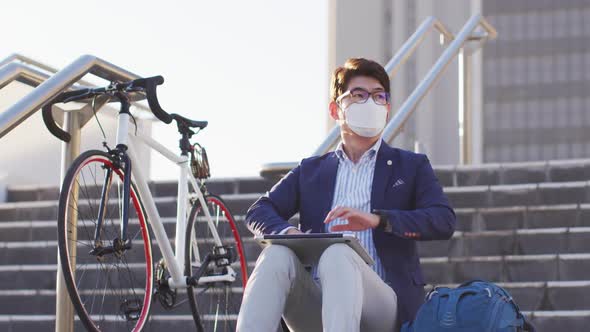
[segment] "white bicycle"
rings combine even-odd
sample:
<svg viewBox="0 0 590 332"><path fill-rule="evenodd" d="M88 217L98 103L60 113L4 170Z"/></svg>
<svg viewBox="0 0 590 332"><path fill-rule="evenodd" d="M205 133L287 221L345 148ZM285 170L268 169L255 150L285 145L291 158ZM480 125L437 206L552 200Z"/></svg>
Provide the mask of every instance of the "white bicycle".
<svg viewBox="0 0 590 332"><path fill-rule="evenodd" d="M195 128L201 130L207 126L207 122L195 121L163 111L157 100L156 87L163 83L163 77L159 76L122 83L112 83L107 87L64 92L43 108L43 118L49 130L60 139L68 142L71 136L55 124L51 114L52 103L78 101L93 102L97 96L105 96L121 105L118 117L116 147L111 149L104 143L106 151L92 150L84 152L73 162L66 175L59 198L58 227L59 256L69 295L82 324L90 331L139 331L146 325L152 304L156 298L167 310L178 306L177 290L185 288L197 331L235 331L235 322L248 276L245 253L236 223L222 199L208 193L203 180L210 175L205 151L197 144L189 143ZM134 140L138 144L145 144L179 166L178 197L176 210L175 251L169 241L156 204L141 169L133 166L140 162L134 153ZM130 101L138 93L145 94L152 111L157 118L166 123L176 122L180 136L180 156L175 154L150 137L129 133ZM163 258L154 263L151 234L153 234Z"/></svg>

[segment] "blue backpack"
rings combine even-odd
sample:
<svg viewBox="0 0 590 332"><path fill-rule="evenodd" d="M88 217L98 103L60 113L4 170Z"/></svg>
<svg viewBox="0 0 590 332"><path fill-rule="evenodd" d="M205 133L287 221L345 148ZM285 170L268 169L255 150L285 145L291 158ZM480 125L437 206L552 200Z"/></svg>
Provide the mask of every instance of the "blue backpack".
<svg viewBox="0 0 590 332"><path fill-rule="evenodd" d="M436 287L427 294L426 301L420 308L414 321L405 323L402 327L401 332L436 332L479 331L486 332L535 331L534 327L526 320L508 292L495 284L479 280L474 280L465 283L454 289L446 287Z"/></svg>

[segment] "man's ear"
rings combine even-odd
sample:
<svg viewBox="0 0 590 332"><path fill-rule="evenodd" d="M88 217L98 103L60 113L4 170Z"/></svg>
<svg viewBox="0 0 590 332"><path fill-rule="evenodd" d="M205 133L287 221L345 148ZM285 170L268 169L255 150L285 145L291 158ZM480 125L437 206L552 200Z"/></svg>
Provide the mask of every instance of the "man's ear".
<svg viewBox="0 0 590 332"><path fill-rule="evenodd" d="M331 101L329 105L330 116L336 121L339 120L339 114L338 112L339 108L335 101Z"/></svg>

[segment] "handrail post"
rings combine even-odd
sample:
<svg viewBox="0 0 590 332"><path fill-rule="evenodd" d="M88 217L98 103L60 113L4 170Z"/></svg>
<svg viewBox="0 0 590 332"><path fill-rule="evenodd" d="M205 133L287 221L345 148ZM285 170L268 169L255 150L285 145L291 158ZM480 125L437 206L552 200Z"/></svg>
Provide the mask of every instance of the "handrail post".
<svg viewBox="0 0 590 332"><path fill-rule="evenodd" d="M472 57L467 47L462 47L458 55L459 93L459 125L460 147L460 164L471 164L473 161L473 128L472 89Z"/></svg>
<svg viewBox="0 0 590 332"><path fill-rule="evenodd" d="M61 261L58 250L57 269L55 331L58 332L73 332L74 314L73 304L70 300L61 267ZM65 112L64 117L64 126L71 135L71 139L69 143L63 142L62 147L61 170L60 183L64 183L66 173L74 159L78 156L80 149L81 130L79 121L80 117L80 112ZM75 265L76 249L76 226L74 226L68 240L71 241L70 246L73 253L71 263ZM67 207L70 209L67 214L68 218L67 222L77 226L77 214L74 208ZM78 189L77 184L71 191L77 201ZM73 273L75 273L74 266L72 266Z"/></svg>

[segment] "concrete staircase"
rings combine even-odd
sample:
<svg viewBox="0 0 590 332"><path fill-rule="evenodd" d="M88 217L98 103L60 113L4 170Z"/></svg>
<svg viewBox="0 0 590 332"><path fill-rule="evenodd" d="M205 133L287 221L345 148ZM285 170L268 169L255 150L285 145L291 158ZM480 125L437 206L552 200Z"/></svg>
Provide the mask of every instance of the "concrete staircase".
<svg viewBox="0 0 590 332"><path fill-rule="evenodd" d="M590 318L590 160L568 160L530 163L490 164L476 167L450 166L434 167L437 175L452 203L458 218L457 231L450 241L419 242L419 246L428 289L435 285L453 285L476 278L497 282L511 292L518 304L540 331L587 331ZM6 203L0 203L0 331L54 331L56 260L56 217L58 188L13 187L8 189ZM223 196L239 223L244 240L251 269L260 250L243 223L245 212L252 202L272 186L271 182L256 178L211 180L208 186L210 191ZM195 328L186 303L170 313L155 302L148 331L166 330L191 331ZM170 183L154 183L152 188L169 235L173 235L176 187Z"/></svg>

